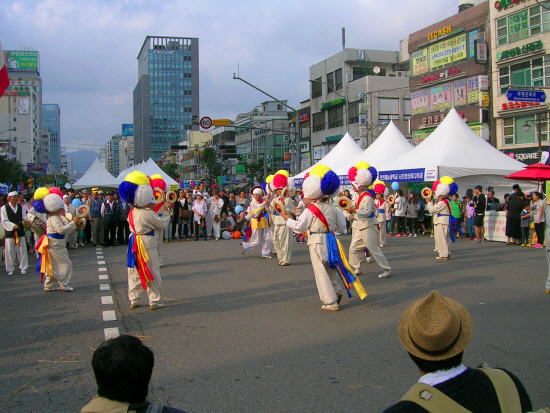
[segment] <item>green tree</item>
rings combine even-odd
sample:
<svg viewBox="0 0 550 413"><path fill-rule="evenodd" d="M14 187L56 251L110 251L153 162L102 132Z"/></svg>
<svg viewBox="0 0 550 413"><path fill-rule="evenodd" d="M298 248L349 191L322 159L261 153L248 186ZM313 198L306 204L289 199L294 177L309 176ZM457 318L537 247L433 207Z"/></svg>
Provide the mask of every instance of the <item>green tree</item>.
<svg viewBox="0 0 550 413"><path fill-rule="evenodd" d="M254 181L263 182L264 178L264 164L263 159L256 162L253 162L246 165L246 174L249 181L250 185L254 185Z"/></svg>
<svg viewBox="0 0 550 413"><path fill-rule="evenodd" d="M180 176L179 171L179 167L177 164L173 163L167 163L160 167L167 175L174 179L178 178L179 180Z"/></svg>
<svg viewBox="0 0 550 413"><path fill-rule="evenodd" d="M28 179L23 167L18 161L4 157L0 157L0 183L10 184L15 187L15 186L24 182Z"/></svg>
<svg viewBox="0 0 550 413"><path fill-rule="evenodd" d="M220 165L217 161L216 150L211 147L207 147L202 151L201 156L201 167L206 168L207 170L207 176L211 184L214 177L221 173L221 169Z"/></svg>

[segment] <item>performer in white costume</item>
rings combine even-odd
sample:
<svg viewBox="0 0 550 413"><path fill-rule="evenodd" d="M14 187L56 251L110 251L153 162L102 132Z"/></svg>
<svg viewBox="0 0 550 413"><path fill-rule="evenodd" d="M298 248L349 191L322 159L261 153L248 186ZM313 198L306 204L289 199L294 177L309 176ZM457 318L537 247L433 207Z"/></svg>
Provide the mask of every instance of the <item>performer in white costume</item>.
<svg viewBox="0 0 550 413"><path fill-rule="evenodd" d="M267 209L269 206L269 195L264 196L264 192L260 186L255 186L251 191L253 198L250 204L250 215L251 213L250 228L251 232L248 239L248 242L243 242L241 247L243 256L246 251L261 245L262 249L261 256L265 259L271 259L271 252L272 242L268 222L266 216L268 212Z"/></svg>
<svg viewBox="0 0 550 413"><path fill-rule="evenodd" d="M287 214L291 213L295 206L294 201L288 196L282 197L283 189L288 193L289 185L288 171L280 170L274 176L270 184L273 189L274 197L271 205L270 214L273 225L272 240L278 257L279 265L284 266L290 265L292 256L292 230L286 225L286 221L281 217L274 206L274 202L277 201L284 206Z"/></svg>
<svg viewBox="0 0 550 413"><path fill-rule="evenodd" d="M18 203L19 195L17 191L8 192L8 203L3 206L0 211L2 225L5 231L5 267L8 275L12 275L15 268L15 262L19 262L19 268L22 274L26 274L28 266L28 250L25 239L25 231L23 225L23 221L26 215L22 206Z"/></svg>

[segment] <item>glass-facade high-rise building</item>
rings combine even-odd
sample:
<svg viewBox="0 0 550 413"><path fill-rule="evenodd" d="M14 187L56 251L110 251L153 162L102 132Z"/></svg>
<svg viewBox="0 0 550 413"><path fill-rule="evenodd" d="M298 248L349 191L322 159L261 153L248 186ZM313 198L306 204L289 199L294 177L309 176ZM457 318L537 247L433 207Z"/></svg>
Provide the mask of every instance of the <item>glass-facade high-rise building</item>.
<svg viewBox="0 0 550 413"><path fill-rule="evenodd" d="M61 149L60 130L60 109L58 104L42 104L42 128L49 131L49 142L48 144L49 154L48 158L52 165L52 170L55 172L60 172L60 153Z"/></svg>
<svg viewBox="0 0 550 413"><path fill-rule="evenodd" d="M167 37L147 36L138 56L138 81L133 93L134 147L135 162L140 162L150 157L156 161L160 158L161 154L169 150L171 145L175 145L182 141L187 130L198 130L198 124L193 125L193 118L198 119L199 115L199 38Z"/></svg>

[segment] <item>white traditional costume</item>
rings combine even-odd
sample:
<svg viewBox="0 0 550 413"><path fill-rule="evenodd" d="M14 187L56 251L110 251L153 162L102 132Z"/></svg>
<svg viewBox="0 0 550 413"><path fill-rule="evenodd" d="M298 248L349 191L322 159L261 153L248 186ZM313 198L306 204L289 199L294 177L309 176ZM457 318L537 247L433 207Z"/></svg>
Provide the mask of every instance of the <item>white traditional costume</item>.
<svg viewBox="0 0 550 413"><path fill-rule="evenodd" d="M0 209L2 225L5 231L5 267L8 275L12 275L15 268L15 262L19 262L19 268L22 274L26 273L28 266L28 250L25 239L25 231L23 224L26 214L22 206L16 202L14 206L9 202ZM8 197L18 196L18 192L13 191L8 194ZM18 228L14 230L16 224Z"/></svg>
<svg viewBox="0 0 550 413"><path fill-rule="evenodd" d="M250 228L251 232L248 239L248 242L243 242L242 247L243 256L246 251L256 247L262 244L262 258L269 259L271 258L270 252L271 254L272 241L268 221L266 217L268 213L267 209L270 204L264 200L258 201L254 197L249 205L251 217L250 222ZM264 193L261 187L258 186L251 189L252 195L263 195Z"/></svg>
<svg viewBox="0 0 550 413"><path fill-rule="evenodd" d="M156 230L155 235L157 239L157 251L158 259L160 267L163 267L163 260L161 248L163 244L163 239L164 231L170 222L170 215L169 211L165 206L165 201L166 183L160 174L156 174L151 176L152 184L154 190L161 192L163 202L155 205L155 211L161 219L163 226L162 230Z"/></svg>
<svg viewBox="0 0 550 413"><path fill-rule="evenodd" d="M376 179L377 173L376 169L365 162L359 162L349 170L348 175L351 182L358 187L364 187L360 190L356 208L357 230L353 231L349 252L350 259L349 261L356 274L362 274L360 265L364 252L364 248L367 248L371 256L384 271L377 277L384 278L391 276L391 268L380 248L380 239L378 225L378 211L375 205L373 191L366 189Z"/></svg>
<svg viewBox="0 0 550 413"><path fill-rule="evenodd" d="M273 190L274 198L271 205L271 222L273 222L273 227L272 238L274 247L278 257L279 265L286 266L291 263L292 255L292 230L286 225L286 221L282 218L275 208L273 203L276 201L280 202L285 208L287 214L291 213L295 206L294 202L290 197L281 195L276 195L276 190L282 190L289 189L289 175L287 171L279 170L274 176L270 183Z"/></svg>
<svg viewBox="0 0 550 413"><path fill-rule="evenodd" d="M138 307L141 290L147 290L150 309L154 310L165 306L161 301L161 285L160 266L157 247L158 241L154 231L162 232L166 224L161 217L155 212L145 208L148 204L154 203L152 182L148 176L138 171L134 171L126 176L125 180L119 185L119 196L134 207L129 211L128 220L131 233L129 240L127 260L128 274L128 294L131 309Z"/></svg>
<svg viewBox="0 0 550 413"><path fill-rule="evenodd" d="M213 234L216 240L219 240L220 236L220 229L221 215L224 202L218 195L217 199L213 194L206 202L208 209L207 215L210 215L210 218L212 229Z"/></svg>
<svg viewBox="0 0 550 413"><path fill-rule="evenodd" d="M385 194L388 189L385 185L383 181L375 181L373 185L374 192L381 195L380 199L375 199L375 205L378 211L378 215L379 239L380 245L381 247L385 246L386 242L386 219L387 221L386 215L390 210L389 203L385 199Z"/></svg>

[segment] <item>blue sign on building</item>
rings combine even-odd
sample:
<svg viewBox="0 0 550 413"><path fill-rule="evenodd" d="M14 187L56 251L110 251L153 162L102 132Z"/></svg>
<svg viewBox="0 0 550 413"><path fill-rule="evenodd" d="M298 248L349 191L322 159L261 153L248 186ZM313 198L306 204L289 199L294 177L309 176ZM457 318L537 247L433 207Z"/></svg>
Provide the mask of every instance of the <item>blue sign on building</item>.
<svg viewBox="0 0 550 413"><path fill-rule="evenodd" d="M546 93L543 91L538 91L516 90L507 90L507 99L510 101L519 102L523 102L544 103L546 100Z"/></svg>
<svg viewBox="0 0 550 413"><path fill-rule="evenodd" d="M122 124L122 135L125 136L132 136L134 135L134 131L133 124Z"/></svg>

